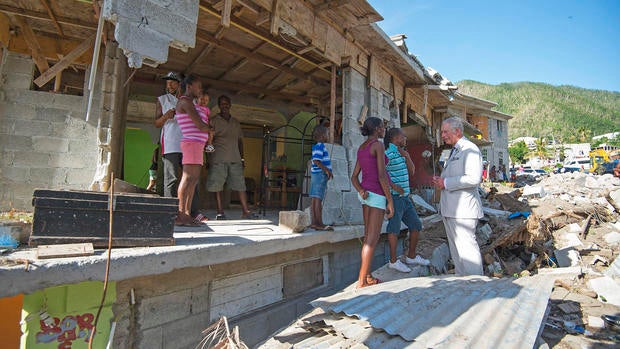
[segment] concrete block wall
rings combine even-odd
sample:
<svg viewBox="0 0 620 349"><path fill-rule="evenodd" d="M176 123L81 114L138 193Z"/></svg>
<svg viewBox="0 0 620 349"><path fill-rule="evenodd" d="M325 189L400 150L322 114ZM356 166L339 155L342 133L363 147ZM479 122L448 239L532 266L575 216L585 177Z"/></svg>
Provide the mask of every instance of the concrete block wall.
<svg viewBox="0 0 620 349"><path fill-rule="evenodd" d="M35 91L30 91L34 70L34 63L29 56L8 52L1 68L0 89L0 210L17 209L32 210L32 196L34 188L55 189L67 188L76 189L87 189L92 179L97 157L97 129L96 122L84 122L85 108L83 97Z"/></svg>
<svg viewBox="0 0 620 349"><path fill-rule="evenodd" d="M349 285L357 280L360 262L360 243L357 239L335 243L326 243L303 249L205 267L180 269L164 274L134 278L116 282L117 295L113 310L117 323L113 347L124 348L195 348L201 339L201 332L222 315L226 315L231 326L239 325L241 337L251 348L278 329L310 310L309 301L332 293ZM293 264L315 259L322 259L329 283L287 299L282 293L282 271L285 265ZM375 251L373 270L384 264L384 248L378 247ZM135 304L131 304L133 290ZM385 241L384 237L380 242L380 247Z"/></svg>
<svg viewBox="0 0 620 349"><path fill-rule="evenodd" d="M158 65L166 62L168 54L168 45L185 51L189 48L195 46L196 27L199 9L198 1L192 0L171 1L159 0L112 0L104 2L103 13L104 18L115 23L115 38L129 59L129 66L133 68L140 68L143 62L150 65Z"/></svg>

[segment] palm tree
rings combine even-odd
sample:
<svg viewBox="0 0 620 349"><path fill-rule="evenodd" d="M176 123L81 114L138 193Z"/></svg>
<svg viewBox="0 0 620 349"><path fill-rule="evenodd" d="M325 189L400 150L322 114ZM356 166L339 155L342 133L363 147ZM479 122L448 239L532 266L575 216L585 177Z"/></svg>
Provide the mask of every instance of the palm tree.
<svg viewBox="0 0 620 349"><path fill-rule="evenodd" d="M541 137L542 138L539 138L534 141L535 145L535 148L526 154L525 157L527 159L539 158L541 160L546 160L549 158L550 154L549 150L547 147L547 143L545 139Z"/></svg>
<svg viewBox="0 0 620 349"><path fill-rule="evenodd" d="M591 139L592 131L589 129L583 126L578 128L576 133L577 135L577 139L582 143L586 143Z"/></svg>

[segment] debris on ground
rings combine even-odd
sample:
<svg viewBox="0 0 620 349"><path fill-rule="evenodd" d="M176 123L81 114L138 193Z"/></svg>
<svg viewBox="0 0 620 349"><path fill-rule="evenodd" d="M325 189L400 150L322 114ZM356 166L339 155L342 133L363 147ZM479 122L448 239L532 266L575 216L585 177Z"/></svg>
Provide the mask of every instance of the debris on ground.
<svg viewBox="0 0 620 349"><path fill-rule="evenodd" d="M596 175L575 172L549 175L545 177L518 176L515 183L483 183L480 190L485 216L479 223L476 235L484 261L486 275L493 277L519 277L545 273L554 269L565 270L576 268L575 277L567 278L549 273L549 277L556 277L555 286L548 304L549 315L545 321L542 339L551 347L596 347L601 344L614 346L620 344L620 322L616 326L611 319L620 315L620 261L617 257L620 251L620 179L611 175ZM420 242L427 238L436 239L444 233L442 223L434 226L425 225ZM421 216L424 220L426 211L422 210Z"/></svg>

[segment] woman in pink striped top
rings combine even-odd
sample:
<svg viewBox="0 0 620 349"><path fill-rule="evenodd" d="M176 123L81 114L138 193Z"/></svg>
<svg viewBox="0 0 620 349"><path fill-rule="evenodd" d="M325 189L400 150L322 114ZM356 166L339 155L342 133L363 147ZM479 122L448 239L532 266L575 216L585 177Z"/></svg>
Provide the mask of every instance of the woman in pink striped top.
<svg viewBox="0 0 620 349"><path fill-rule="evenodd" d="M195 75L190 75L185 78L181 84L181 88L184 93L178 100L176 107L176 120L182 132L181 148L183 156L182 155L183 173L178 189L179 207L179 212L175 224L179 225L192 226L198 225L194 220L190 214L191 204L194 194L195 188L198 183L203 162L203 150L207 141L210 128L208 122L208 117L202 108L196 108L193 102L195 98L199 97L202 91L202 84Z"/></svg>

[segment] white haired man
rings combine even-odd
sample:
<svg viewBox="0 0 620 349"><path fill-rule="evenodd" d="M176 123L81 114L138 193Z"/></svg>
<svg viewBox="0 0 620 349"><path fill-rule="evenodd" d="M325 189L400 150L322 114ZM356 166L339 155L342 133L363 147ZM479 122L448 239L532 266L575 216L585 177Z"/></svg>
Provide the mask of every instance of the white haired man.
<svg viewBox="0 0 620 349"><path fill-rule="evenodd" d="M477 146L463 136L463 123L458 117L451 117L443 121L441 128L441 135L443 142L454 147L446 161L441 176L433 178L433 184L437 190L441 190L440 208L448 239L451 256L455 266L455 272L457 276L474 275L483 275L483 268L481 254L476 240L475 231L478 220L483 217L482 206L478 191L482 176L482 159L481 154Z"/></svg>

